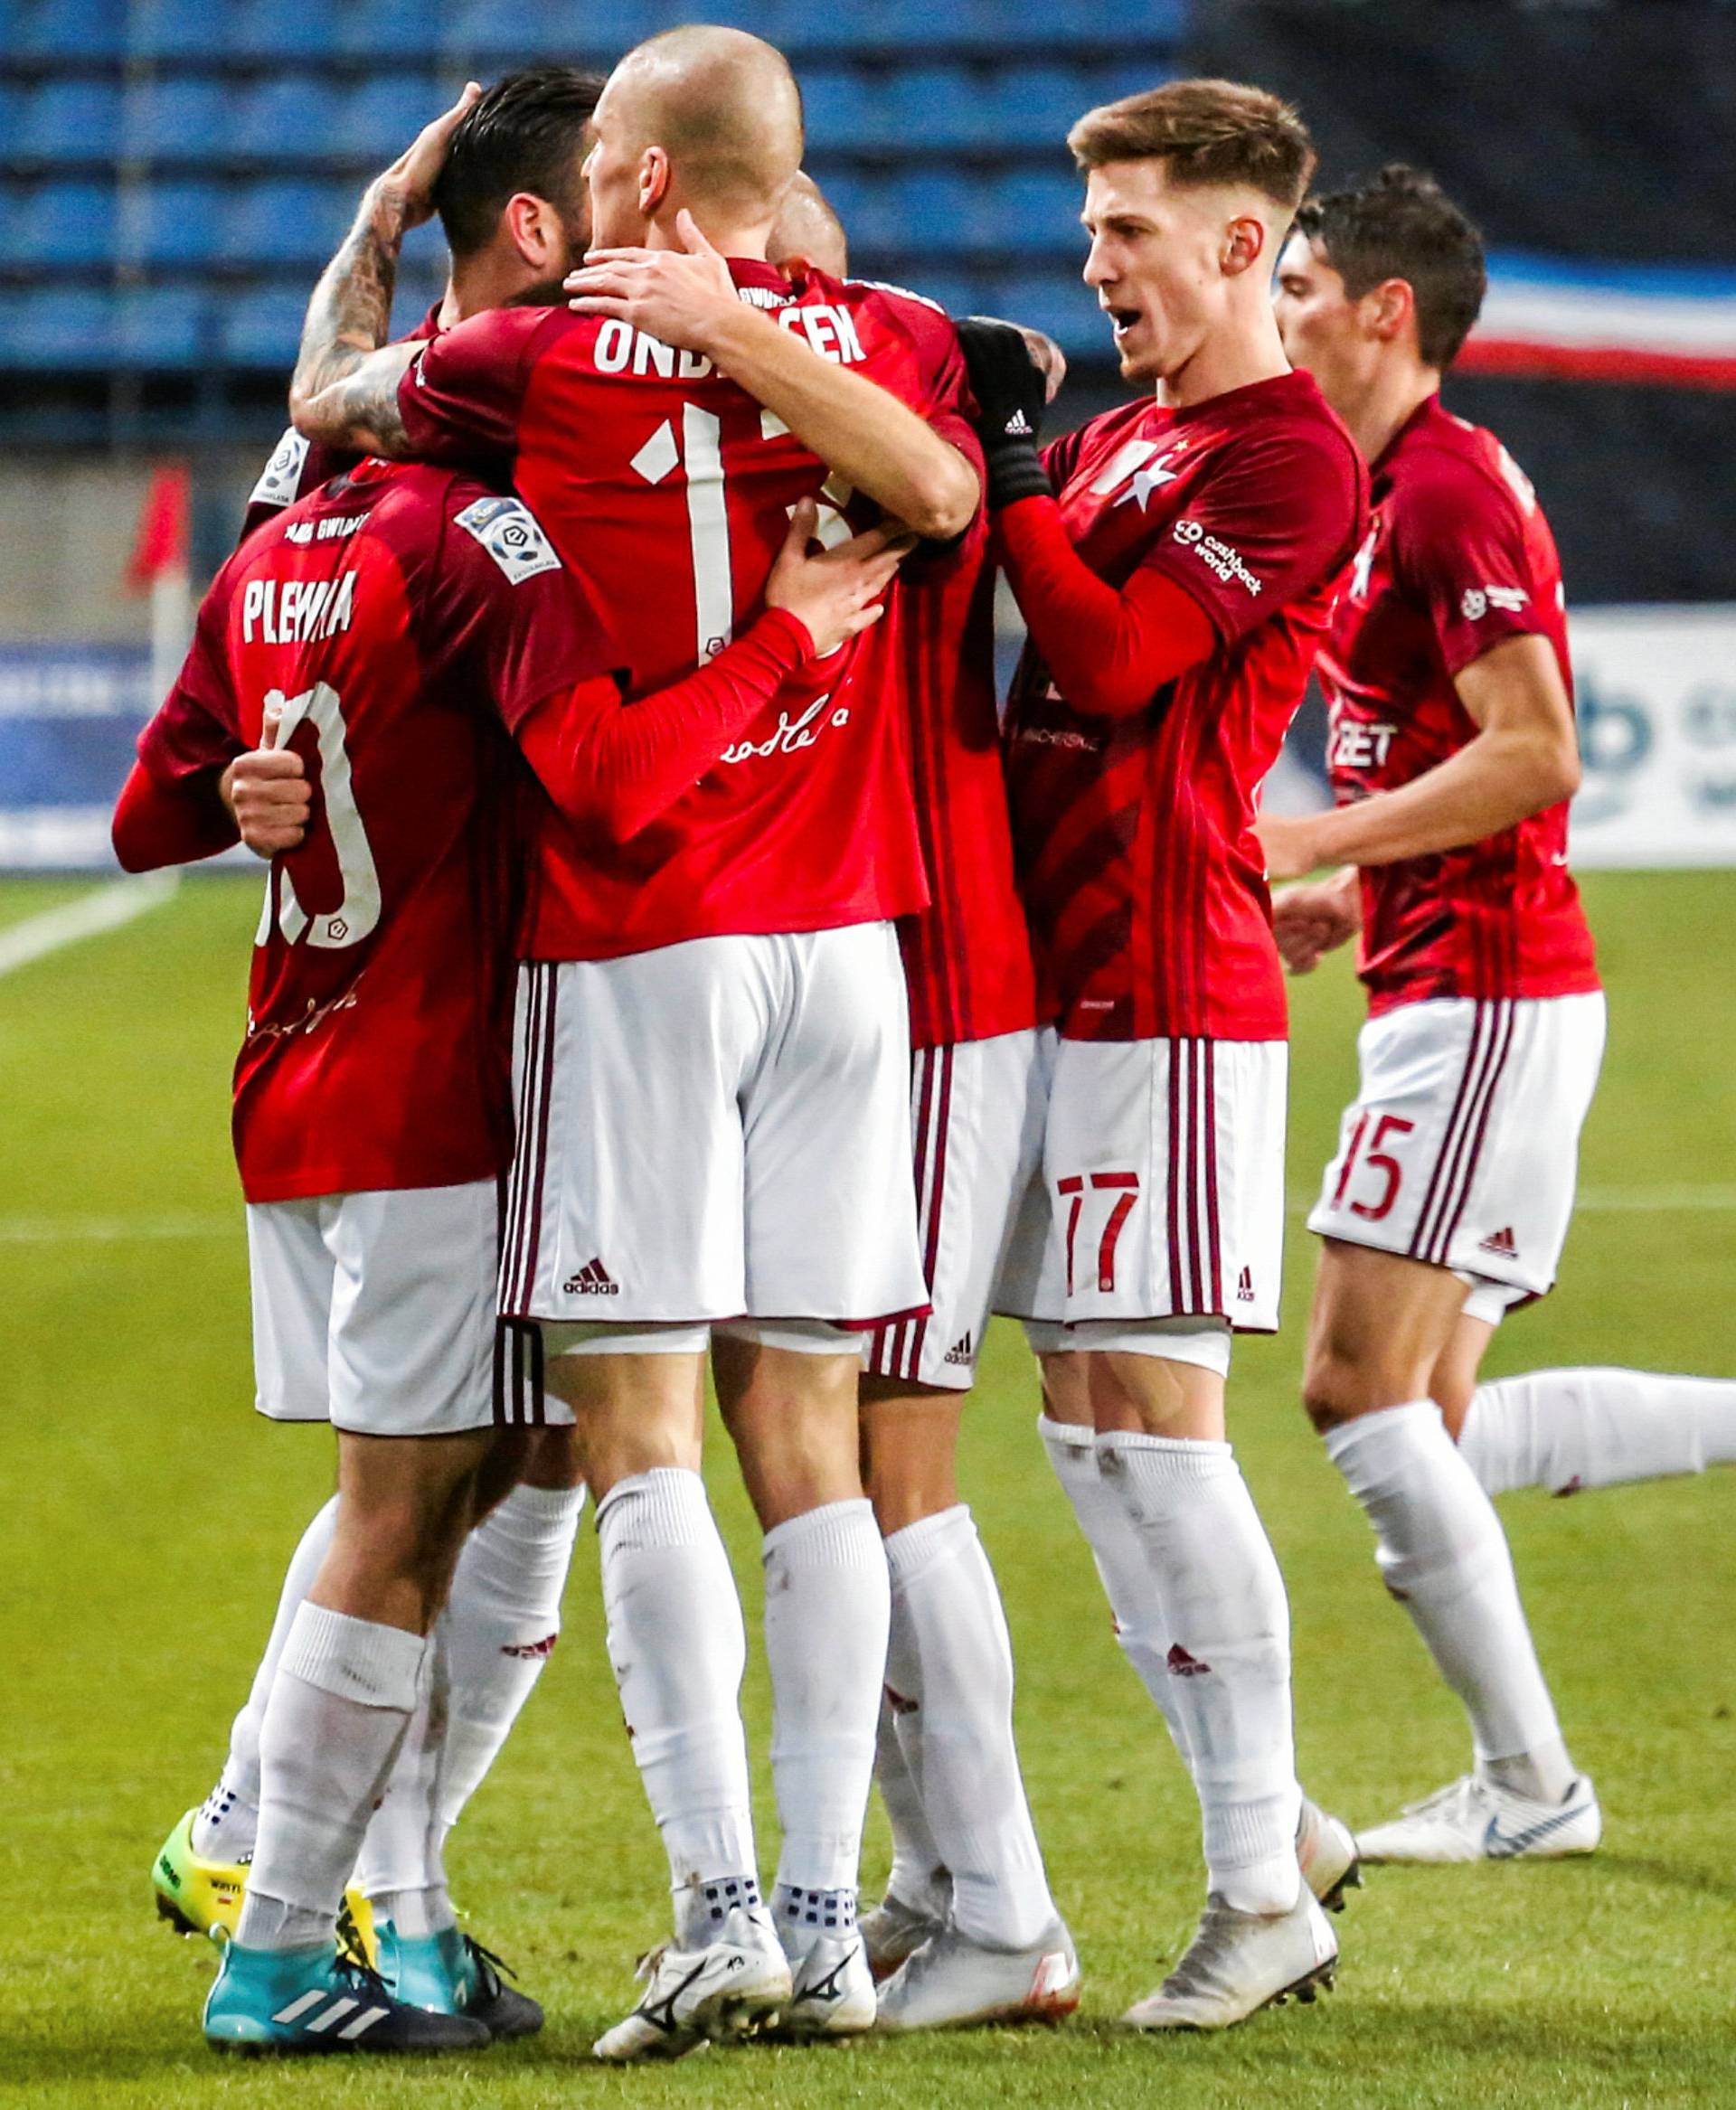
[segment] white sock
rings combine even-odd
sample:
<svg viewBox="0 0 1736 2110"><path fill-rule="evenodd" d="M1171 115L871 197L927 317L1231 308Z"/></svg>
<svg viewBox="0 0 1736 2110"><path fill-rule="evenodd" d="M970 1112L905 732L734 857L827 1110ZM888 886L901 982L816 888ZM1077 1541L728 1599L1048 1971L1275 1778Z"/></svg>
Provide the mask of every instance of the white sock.
<svg viewBox="0 0 1736 2110"><path fill-rule="evenodd" d="M376 1920L390 1920L400 1936L412 1937L435 1934L458 1924L448 1892L441 1847L444 1830L437 1813L437 1785L442 1776L443 1751L449 1721L449 1663L444 1618L429 1640L419 1686L418 1701L387 1779L384 1793L368 1824L353 1879L371 1903Z"/></svg>
<svg viewBox="0 0 1736 2110"><path fill-rule="evenodd" d="M337 1907L401 1738L416 1708L427 1644L421 1636L303 1602L294 1615L265 1710L260 1737L261 1790L258 1839L236 1939L245 1946L276 1948L308 1945L333 1938Z"/></svg>
<svg viewBox="0 0 1736 2110"><path fill-rule="evenodd" d="M920 1793L929 1831L952 1879L953 1921L967 1938L1000 1949L1022 1949L1035 1942L1057 1917L1022 1782L1013 1729L1014 1663L999 1592L968 1507L959 1504L896 1531L884 1540L892 1589L892 1625L901 1662L915 1663L920 1740Z"/></svg>
<svg viewBox="0 0 1736 2110"><path fill-rule="evenodd" d="M678 1943L702 1945L736 1904L758 1901L746 1746L738 1698L746 1655L745 1631L733 1576L699 1474L684 1469L660 1468L619 1481L599 1506L597 1518L609 1649L637 1764L668 1856Z"/></svg>
<svg viewBox="0 0 1736 2110"><path fill-rule="evenodd" d="M890 1635L886 1681L877 1725L874 1778L887 1813L892 1836L893 1860L885 1891L915 1911L943 1917L950 1900L950 1879L924 1813L921 1784L921 1711L914 1695L920 1680L915 1664L901 1655L901 1637L895 1617Z"/></svg>
<svg viewBox="0 0 1736 2110"><path fill-rule="evenodd" d="M1188 1758L1186 1726L1167 1665L1170 1640L1156 1594L1150 1589L1145 1555L1137 1532L1117 1490L1104 1480L1099 1469L1095 1430L1088 1426L1058 1423L1041 1414L1037 1425L1051 1461L1090 1547L1112 1613L1117 1641L1161 1713L1184 1762Z"/></svg>
<svg viewBox="0 0 1736 2110"><path fill-rule="evenodd" d="M195 1817L190 1838L194 1852L219 1862L241 1861L253 1851L257 1832L259 1794L259 1736L271 1686L294 1616L311 1587L334 1536L338 1502L335 1494L311 1521L290 1559L268 1643L247 1701L231 1724L229 1753L220 1780Z"/></svg>
<svg viewBox="0 0 1736 2110"><path fill-rule="evenodd" d="M773 1694L772 1774L782 1832L775 1908L782 1934L805 1927L830 1928L845 1911L854 1922L862 1832L873 1774L876 1725L887 1661L890 1591L885 1551L868 1500L856 1498L821 1506L775 1527L764 1537L765 1640Z"/></svg>
<svg viewBox="0 0 1736 2110"><path fill-rule="evenodd" d="M1498 1770L1508 1784L1544 1800L1557 1800L1572 1785L1573 1774L1523 1612L1509 1550L1491 1501L1448 1435L1436 1405L1426 1400L1373 1412L1326 1432L1326 1446L1376 1531L1378 1565L1389 1590L1405 1606L1439 1671L1470 1714L1478 1766Z"/></svg>
<svg viewBox="0 0 1736 2110"><path fill-rule="evenodd" d="M1288 1602L1275 1558L1229 1444L1105 1431L1096 1437L1099 1471L1120 1496L1146 1556L1149 1584L1171 1641L1166 1661L1201 1807L1210 1889L1236 1909L1269 1915L1294 1907L1301 1881L1295 1847L1301 1801L1295 1776Z"/></svg>
<svg viewBox="0 0 1736 2110"><path fill-rule="evenodd" d="M444 1625L449 1667L449 1716L438 1790L440 1823L448 1830L488 1771L540 1676L561 1631L561 1605L585 1497L585 1488L545 1489L520 1484L468 1535L457 1567Z"/></svg>
<svg viewBox="0 0 1736 2110"><path fill-rule="evenodd" d="M1605 1368L1542 1371L1480 1386L1473 1396L1458 1443L1481 1485L1492 1495L1521 1487L1543 1487L1559 1495L1587 1488L1704 1471L1709 1465L1736 1463L1736 1382Z"/></svg>

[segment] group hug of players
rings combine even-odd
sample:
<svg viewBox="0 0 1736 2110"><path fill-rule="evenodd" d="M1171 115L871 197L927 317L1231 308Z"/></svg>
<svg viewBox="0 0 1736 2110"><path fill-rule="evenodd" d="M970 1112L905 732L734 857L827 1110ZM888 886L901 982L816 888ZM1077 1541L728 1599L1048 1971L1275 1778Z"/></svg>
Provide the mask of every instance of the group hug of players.
<svg viewBox="0 0 1736 2110"><path fill-rule="evenodd" d="M339 1491L306 1532L217 1787L170 1835L154 1870L162 1910L226 1940L203 2021L212 2045L289 2053L476 2048L542 2021L453 1915L441 1850L548 1658L585 1489L595 1501L609 1643L633 1754L669 1859L675 1928L599 2058L667 2057L752 2032L807 2039L1068 2014L1081 1978L1026 1805L1012 1729L1013 1660L995 1582L953 1473L959 1416L991 1311L1024 1320L1041 1370L1041 1439L1095 1557L1122 1644L1199 1793L1209 1896L1194 1942L1128 2024L1216 2029L1332 1980L1336 1907L1360 1864L1587 1852L1601 1817L1561 1737L1488 1489L1677 1471L1733 1451L1731 1388L1601 1371L1477 1385L1477 1360L1505 1310L1552 1287L1605 1030L1591 944L1563 853L1578 767L1559 566L1535 495L1496 441L1438 402L1485 285L1477 232L1429 180L1406 169L1304 203L1316 157L1296 112L1252 87L1184 80L1086 114L1071 131L1094 287L1136 399L1041 449L1059 359L1043 339L844 276L844 235L804 176L799 93L781 54L741 32L693 27L652 39L602 81L548 68L469 92L376 182L310 306L286 436L119 803L115 843L133 869L247 845L271 860L235 1089L261 1411L337 1430ZM1474 1770L1436 1797L1358 1838L1297 1786L1284 1584L1224 1431L1232 1334L1278 1324L1287 1052L1283 978L1359 932L1371 1004L1359 1085L1310 1225L1324 1239L1303 1383L1307 1407L1375 1531L1379 1566L1472 1721ZM761 1898L739 1693L747 1647L739 1596L699 1472L707 1366L763 1533L779 1860ZM1257 797L1316 664L1332 706L1333 813L1260 817ZM408 339L386 341L401 234L438 208L453 256L443 302ZM857 1919L858 1851L872 1781L891 1813L896 1858L883 1902ZM1003 713L992 675L995 572L1010 579L1030 639Z"/></svg>

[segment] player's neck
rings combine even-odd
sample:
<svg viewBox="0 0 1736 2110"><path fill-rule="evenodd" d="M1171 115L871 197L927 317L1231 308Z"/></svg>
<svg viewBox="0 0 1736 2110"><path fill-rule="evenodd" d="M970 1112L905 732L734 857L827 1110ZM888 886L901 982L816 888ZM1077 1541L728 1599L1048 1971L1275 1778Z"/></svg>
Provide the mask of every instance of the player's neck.
<svg viewBox="0 0 1736 2110"><path fill-rule="evenodd" d="M1158 379L1156 393L1158 405L1177 409L1190 408L1235 390L1291 372L1269 305L1266 302L1255 315L1233 319L1207 334L1188 358L1173 372Z"/></svg>
<svg viewBox="0 0 1736 2110"><path fill-rule="evenodd" d="M538 281L515 251L509 259L501 259L486 250L474 257L454 263L437 319L442 330L482 313L520 303Z"/></svg>
<svg viewBox="0 0 1736 2110"><path fill-rule="evenodd" d="M696 212L694 216L705 239L725 258L761 260L767 259L771 223L737 224L710 221ZM673 210L648 223L644 246L656 250L682 250L685 246L675 224L675 215Z"/></svg>
<svg viewBox="0 0 1736 2110"><path fill-rule="evenodd" d="M1377 373L1367 391L1357 400L1341 409L1341 414L1360 452L1371 466L1378 460L1420 406L1439 393L1441 377L1438 370L1408 363Z"/></svg>

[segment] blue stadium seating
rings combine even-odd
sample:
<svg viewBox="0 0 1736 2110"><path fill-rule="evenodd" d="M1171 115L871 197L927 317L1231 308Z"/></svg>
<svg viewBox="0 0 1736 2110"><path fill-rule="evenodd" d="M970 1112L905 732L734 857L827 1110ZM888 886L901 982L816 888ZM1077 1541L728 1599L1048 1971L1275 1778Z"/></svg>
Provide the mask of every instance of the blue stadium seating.
<svg viewBox="0 0 1736 2110"><path fill-rule="evenodd" d="M122 51L126 0L24 0L8 32L6 50L33 60L106 59Z"/></svg>
<svg viewBox="0 0 1736 2110"><path fill-rule="evenodd" d="M226 89L220 81L209 78L165 75L143 82L125 98L122 124L123 152L128 158L205 163L222 159L228 149L228 117Z"/></svg>
<svg viewBox="0 0 1736 2110"><path fill-rule="evenodd" d="M19 97L11 151L19 160L61 165L112 160L119 146L121 96L117 83L74 78L47 80Z"/></svg>
<svg viewBox="0 0 1736 2110"><path fill-rule="evenodd" d="M986 75L961 65L914 67L893 75L888 104L894 119L894 144L908 148L920 143L923 146L945 149L987 147L995 144L992 114L992 99Z"/></svg>
<svg viewBox="0 0 1736 2110"><path fill-rule="evenodd" d="M186 0L131 0L127 17L127 50L137 58L153 60L209 61L213 55L214 26L211 14L203 8L188 5Z"/></svg>
<svg viewBox="0 0 1736 2110"><path fill-rule="evenodd" d="M45 183L30 187L16 203L10 232L8 260L16 266L45 271L111 265L117 239L116 192L112 184L83 181Z"/></svg>
<svg viewBox="0 0 1736 2110"><path fill-rule="evenodd" d="M433 12L429 0L348 0L337 14L333 50L342 57L368 61L427 58L431 51L430 23Z"/></svg>
<svg viewBox="0 0 1736 2110"><path fill-rule="evenodd" d="M331 151L347 159L375 165L395 158L448 99L438 81L418 73L371 77L338 98L328 136Z"/></svg>
<svg viewBox="0 0 1736 2110"><path fill-rule="evenodd" d="M317 74L297 71L264 79L239 93L231 116L228 137L231 151L248 157L281 161L323 157L329 153L336 97L330 82Z"/></svg>
<svg viewBox="0 0 1736 2110"><path fill-rule="evenodd" d="M996 278L988 290L994 311L1044 331L1058 342L1070 357L1084 354L1102 359L1109 355L1111 342L1107 322L1097 308L1095 297L1074 274L1052 268L1038 272L1011 272Z"/></svg>
<svg viewBox="0 0 1736 2110"><path fill-rule="evenodd" d="M192 289L158 287L122 295L115 320L118 355L124 363L146 371L188 370L208 358L212 348L207 335L207 304L203 295Z"/></svg>
<svg viewBox="0 0 1736 2110"><path fill-rule="evenodd" d="M327 261L347 225L354 203L347 187L334 188L309 182L274 179L240 186L233 194L216 248L217 259L233 268L261 267L299 278L305 302L308 274Z"/></svg>
<svg viewBox="0 0 1736 2110"><path fill-rule="evenodd" d="M231 57L259 61L302 60L312 63L326 59L332 51L339 0L224 0L219 14L222 45Z"/></svg>
<svg viewBox="0 0 1736 2110"><path fill-rule="evenodd" d="M41 289L0 305L0 363L13 369L101 372L114 365L117 353L112 303L107 294L79 289Z"/></svg>
<svg viewBox="0 0 1736 2110"><path fill-rule="evenodd" d="M286 288L248 293L241 297L223 301L219 311L220 350L223 358L234 367L266 371L286 376L295 362L307 303L306 287L298 294Z"/></svg>
<svg viewBox="0 0 1736 2110"><path fill-rule="evenodd" d="M1083 193L1082 178L1069 169L1052 171L1013 170L997 175L992 186L995 246L1013 254L1071 259L1082 265L1087 244L1079 219Z"/></svg>
<svg viewBox="0 0 1736 2110"><path fill-rule="evenodd" d="M229 192L213 183L169 181L143 185L130 212L123 212L121 250L127 260L139 262L150 268L189 268L209 265L219 254L219 240L228 206Z"/></svg>

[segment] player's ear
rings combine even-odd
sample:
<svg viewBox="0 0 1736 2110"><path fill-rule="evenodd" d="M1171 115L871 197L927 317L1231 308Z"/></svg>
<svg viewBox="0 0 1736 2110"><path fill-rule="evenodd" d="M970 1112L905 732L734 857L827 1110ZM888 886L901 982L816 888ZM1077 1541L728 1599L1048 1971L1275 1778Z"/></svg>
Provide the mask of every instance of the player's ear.
<svg viewBox="0 0 1736 2110"><path fill-rule="evenodd" d="M1380 341L1390 342L1401 336L1413 325L1415 315L1414 288L1403 278L1391 278L1372 288L1363 297L1363 305L1370 334Z"/></svg>
<svg viewBox="0 0 1736 2110"><path fill-rule="evenodd" d="M671 172L667 154L660 146L646 147L640 158L637 192L639 211L647 220L653 217L665 201L670 188Z"/></svg>
<svg viewBox="0 0 1736 2110"><path fill-rule="evenodd" d="M1268 231L1263 221L1255 214L1242 214L1232 219L1226 229L1220 254L1221 268L1225 277L1240 276L1253 267L1268 251Z"/></svg>
<svg viewBox="0 0 1736 2110"><path fill-rule="evenodd" d="M508 202L503 217L511 240L524 263L541 271L546 270L554 258L561 228L559 216L547 202L529 193L516 193Z"/></svg>

